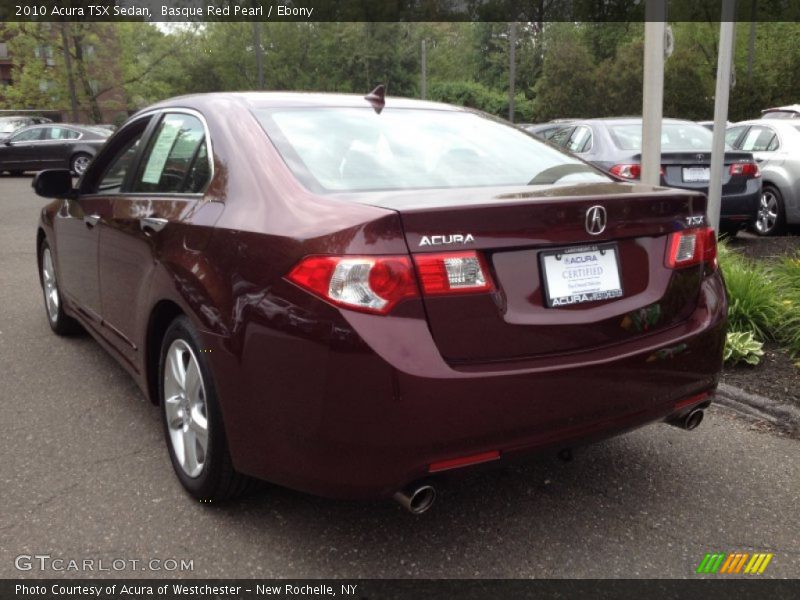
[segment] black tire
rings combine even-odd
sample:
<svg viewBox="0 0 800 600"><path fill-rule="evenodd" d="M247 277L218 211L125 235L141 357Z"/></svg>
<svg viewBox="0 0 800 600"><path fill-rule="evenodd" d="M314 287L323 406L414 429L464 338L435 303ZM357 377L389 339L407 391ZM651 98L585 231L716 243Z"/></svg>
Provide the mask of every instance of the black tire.
<svg viewBox="0 0 800 600"><path fill-rule="evenodd" d="M88 165L92 159L91 155L85 153L79 152L74 155L70 160L70 169L73 174L80 176L84 173Z"/></svg>
<svg viewBox="0 0 800 600"><path fill-rule="evenodd" d="M221 502L241 495L250 489L252 480L235 471L230 456L221 413L212 374L206 356L200 350L200 341L195 328L186 316L179 316L170 324L162 341L159 364L159 395L165 439L172 465L179 480L187 492L196 499L205 503ZM196 395L203 405L202 410L198 411L199 401L192 405L192 399L187 399L191 394L184 389L184 397L180 399L173 393L175 377L166 373L177 355L184 366L184 383L189 379L190 365L198 367L201 378L200 393ZM190 473L187 469L187 459L189 452L184 445L180 451L181 444L187 444L186 434L195 436L190 440L195 458L193 467L197 467L202 449L202 464L198 473ZM200 438L195 434L189 434L201 417L205 418L206 446L203 450ZM184 415L182 423L177 414ZM192 415L201 415L194 420ZM167 398L168 387L171 395ZM183 466L179 451L183 456ZM179 438L184 442L173 441Z"/></svg>
<svg viewBox="0 0 800 600"><path fill-rule="evenodd" d="M757 235L764 236L771 236L781 234L785 228L785 208L784 201L780 192L774 185L764 185L757 215L756 220L753 226L753 230Z"/></svg>
<svg viewBox="0 0 800 600"><path fill-rule="evenodd" d="M82 331L81 325L65 313L52 252L46 239L41 245L39 253L39 268L40 284L42 288L47 319L51 328L57 335L64 336L76 334Z"/></svg>

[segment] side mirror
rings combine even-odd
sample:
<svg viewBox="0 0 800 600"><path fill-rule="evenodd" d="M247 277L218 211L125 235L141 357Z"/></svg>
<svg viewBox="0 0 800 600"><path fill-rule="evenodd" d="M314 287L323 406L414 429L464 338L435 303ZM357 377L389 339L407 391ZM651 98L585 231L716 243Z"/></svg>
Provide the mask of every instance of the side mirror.
<svg viewBox="0 0 800 600"><path fill-rule="evenodd" d="M37 173L32 183L32 186L37 194L46 198L51 198L76 197L77 191L73 188L71 172L67 169L53 169L41 171Z"/></svg>

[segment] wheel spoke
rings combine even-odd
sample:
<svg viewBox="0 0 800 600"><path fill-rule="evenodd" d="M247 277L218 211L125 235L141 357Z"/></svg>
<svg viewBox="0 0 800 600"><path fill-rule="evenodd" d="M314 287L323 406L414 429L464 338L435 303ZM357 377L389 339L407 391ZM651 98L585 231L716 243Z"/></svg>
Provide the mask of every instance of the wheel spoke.
<svg viewBox="0 0 800 600"><path fill-rule="evenodd" d="M186 396L191 403L197 402L202 389L202 378L199 371L199 367L194 357L190 357L188 366L185 371L185 390Z"/></svg>
<svg viewBox="0 0 800 600"><path fill-rule="evenodd" d="M194 413L188 428L194 433L198 445L202 451L203 455L206 455L208 444L208 432L205 417L202 418L202 422L195 420Z"/></svg>
<svg viewBox="0 0 800 600"><path fill-rule="evenodd" d="M202 466L198 456L198 450L197 437L195 433L192 429L187 428L183 433L183 443L185 454L185 459L183 465L187 474L191 476L196 476Z"/></svg>
<svg viewBox="0 0 800 600"><path fill-rule="evenodd" d="M174 381L180 389L185 391L186 372L183 361L183 355L184 353L182 349L175 347L169 356L169 368Z"/></svg>
<svg viewBox="0 0 800 600"><path fill-rule="evenodd" d="M183 421L183 413L181 407L180 396L175 395L165 399L165 407L167 423L171 428L176 429L182 425Z"/></svg>

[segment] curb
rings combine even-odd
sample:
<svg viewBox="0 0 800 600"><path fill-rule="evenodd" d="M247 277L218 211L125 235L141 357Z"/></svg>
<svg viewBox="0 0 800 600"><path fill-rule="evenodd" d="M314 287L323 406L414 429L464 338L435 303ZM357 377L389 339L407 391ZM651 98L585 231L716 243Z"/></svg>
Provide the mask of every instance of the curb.
<svg viewBox="0 0 800 600"><path fill-rule="evenodd" d="M782 403L760 395L747 392L740 388L723 383L719 383L716 393L716 403L723 405L737 412L766 421L781 429L796 434L800 433L800 408L788 403Z"/></svg>

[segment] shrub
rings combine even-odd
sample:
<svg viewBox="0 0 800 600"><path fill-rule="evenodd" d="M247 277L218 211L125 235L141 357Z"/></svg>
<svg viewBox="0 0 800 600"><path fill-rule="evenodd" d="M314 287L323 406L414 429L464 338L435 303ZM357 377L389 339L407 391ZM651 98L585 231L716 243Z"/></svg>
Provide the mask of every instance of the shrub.
<svg viewBox="0 0 800 600"><path fill-rule="evenodd" d="M781 260L772 268L771 273L779 294L779 302L782 313L776 333L776 337L788 348L793 357L800 355L800 252L793 257L786 257Z"/></svg>
<svg viewBox="0 0 800 600"><path fill-rule="evenodd" d="M719 248L719 260L729 298L729 327L730 331L752 332L754 337L763 341L777 338L774 334L781 325L781 320L785 312L780 300L778 287L765 267L758 265L736 253L723 243Z"/></svg>
<svg viewBox="0 0 800 600"><path fill-rule="evenodd" d="M743 332L729 331L726 337L726 341L723 354L724 362L734 365L741 361L753 366L758 364L764 354L762 347L763 343L754 339L753 333L749 331Z"/></svg>

